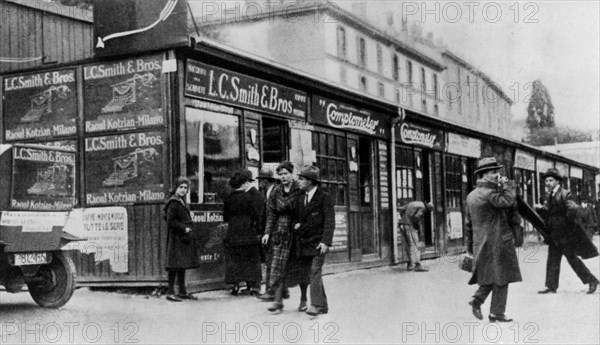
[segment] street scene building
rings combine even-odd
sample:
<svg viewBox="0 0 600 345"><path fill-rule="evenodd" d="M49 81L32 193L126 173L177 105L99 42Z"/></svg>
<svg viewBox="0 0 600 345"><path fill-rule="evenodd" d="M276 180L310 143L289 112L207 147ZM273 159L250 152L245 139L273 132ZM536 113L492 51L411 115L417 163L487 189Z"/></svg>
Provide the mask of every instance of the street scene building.
<svg viewBox="0 0 600 345"><path fill-rule="evenodd" d="M545 180L548 169L556 169L575 200L598 201L600 168L593 163L509 139L512 101L489 76L456 53L417 34L419 30L385 12L383 26L373 25L364 2L346 10L327 1L301 2L292 7L234 19L208 20L193 1L131 1L102 0L89 7L74 7L65 2L1 0L0 9L6 16L0 28L0 153L1 183L0 282L8 292L18 292L26 285L39 287L43 275L28 267L61 262L73 269L71 277L80 287L165 287L168 278L165 269L168 236L164 204L178 176L189 178L190 238L200 265L190 270L186 282L191 293L225 288L224 238L227 230L222 204L232 189L228 183L234 172L247 168L256 178L262 170L274 171L281 162L290 161L297 167L312 165L320 168L320 187L332 197L335 213L335 229L323 271L328 274L376 268L382 272L404 266L411 261L406 237L399 226L402 208L414 200L434 205L423 217L417 250L423 259L436 260L428 287L439 277L448 280L446 259L468 252L467 196L475 187L479 160L490 156L503 167L502 174L515 182L519 198L530 208L547 200ZM40 229L58 236L50 242L62 246L62 254L38 255L31 245ZM526 238L538 240L539 233L529 221L522 220ZM28 262L18 266L16 257Z"/></svg>

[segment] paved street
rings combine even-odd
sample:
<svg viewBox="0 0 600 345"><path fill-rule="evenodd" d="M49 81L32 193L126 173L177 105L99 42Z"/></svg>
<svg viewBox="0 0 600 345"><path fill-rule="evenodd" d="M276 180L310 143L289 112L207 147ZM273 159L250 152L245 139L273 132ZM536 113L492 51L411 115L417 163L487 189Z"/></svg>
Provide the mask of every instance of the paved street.
<svg viewBox="0 0 600 345"><path fill-rule="evenodd" d="M0 292L0 343L234 343L406 343L410 344L433 343L480 343L600 344L600 292L590 295L563 259L560 290L555 295L538 295L537 291L543 287L547 247L530 244L518 252L524 282L510 285L507 315L514 318L517 322L506 324L492 324L474 319L466 302L477 287L467 285L468 274L459 270L454 257L427 262L431 270L427 273L406 272L404 266L385 267L326 276L325 283L330 302L330 313L314 318L296 311L300 293L294 288L282 314L273 315L265 309L269 304L247 296L231 297L226 290L196 294L198 301L175 303L142 295L78 290L71 301L61 310L40 310L26 293L14 295ZM595 275L599 276L600 260L596 258L584 261ZM489 301L481 308L487 316Z"/></svg>

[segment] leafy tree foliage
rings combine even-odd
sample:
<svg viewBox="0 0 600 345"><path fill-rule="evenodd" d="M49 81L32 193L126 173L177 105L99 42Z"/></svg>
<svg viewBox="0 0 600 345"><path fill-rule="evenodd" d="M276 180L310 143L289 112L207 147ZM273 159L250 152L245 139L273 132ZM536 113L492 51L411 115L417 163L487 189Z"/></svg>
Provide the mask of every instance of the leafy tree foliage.
<svg viewBox="0 0 600 345"><path fill-rule="evenodd" d="M549 128L555 126L554 115L554 109L549 92L540 80L535 80L532 85L533 89L527 111L528 114L526 122L528 129L532 132L540 128Z"/></svg>

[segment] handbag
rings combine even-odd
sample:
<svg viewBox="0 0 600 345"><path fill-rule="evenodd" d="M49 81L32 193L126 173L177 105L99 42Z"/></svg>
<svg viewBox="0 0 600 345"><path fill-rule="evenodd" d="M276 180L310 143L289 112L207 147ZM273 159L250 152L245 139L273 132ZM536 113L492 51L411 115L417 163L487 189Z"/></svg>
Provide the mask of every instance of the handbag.
<svg viewBox="0 0 600 345"><path fill-rule="evenodd" d="M465 254L461 254L458 261L458 265L460 269L470 273L471 271L472 273L473 263L473 259L472 255L468 253L463 253Z"/></svg>

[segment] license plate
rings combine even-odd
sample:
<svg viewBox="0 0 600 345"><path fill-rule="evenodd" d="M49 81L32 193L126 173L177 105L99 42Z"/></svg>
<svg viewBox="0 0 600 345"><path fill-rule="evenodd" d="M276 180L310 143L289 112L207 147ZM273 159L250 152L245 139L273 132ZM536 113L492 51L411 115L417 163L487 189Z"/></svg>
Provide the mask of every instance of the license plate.
<svg viewBox="0 0 600 345"><path fill-rule="evenodd" d="M14 256L14 265L17 266L32 265L45 264L49 262L47 253L15 253Z"/></svg>

